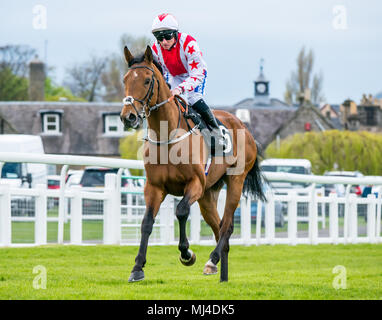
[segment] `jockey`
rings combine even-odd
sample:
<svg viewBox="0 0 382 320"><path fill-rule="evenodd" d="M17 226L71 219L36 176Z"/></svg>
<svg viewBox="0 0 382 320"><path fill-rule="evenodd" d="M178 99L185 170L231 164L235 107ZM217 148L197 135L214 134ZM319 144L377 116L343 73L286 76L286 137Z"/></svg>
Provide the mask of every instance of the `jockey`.
<svg viewBox="0 0 382 320"><path fill-rule="evenodd" d="M224 136L211 110L204 100L203 96L205 92L205 88L207 75L207 66L196 40L191 36L185 33L178 32L178 24L174 16L170 14L165 13L155 17L152 26L152 32L157 41L152 46L154 60L161 65L166 82L170 84L172 94L177 95L184 94L186 100L190 106L200 114L205 122L212 128L212 132L217 139L218 144L224 146Z"/></svg>

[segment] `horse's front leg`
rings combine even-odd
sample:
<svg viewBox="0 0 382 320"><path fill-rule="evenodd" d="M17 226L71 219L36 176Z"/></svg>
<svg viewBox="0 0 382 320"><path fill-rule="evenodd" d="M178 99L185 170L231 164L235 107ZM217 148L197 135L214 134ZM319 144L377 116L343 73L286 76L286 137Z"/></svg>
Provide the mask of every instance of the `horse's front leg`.
<svg viewBox="0 0 382 320"><path fill-rule="evenodd" d="M165 197L165 192L161 189L147 183L144 191L146 206L146 210L141 226L141 240L139 249L138 254L135 259L135 264L132 270L131 274L129 278L129 282L133 282L140 281L144 279L144 273L143 268L146 262L147 249L149 237L152 231L153 225L161 203Z"/></svg>
<svg viewBox="0 0 382 320"><path fill-rule="evenodd" d="M178 247L181 253L180 257L180 261L186 266L190 266L194 264L196 260L196 256L189 248L189 244L186 233L186 225L187 221L190 211L190 206L197 200L201 197L203 190L202 186L199 179L195 178L186 186L184 196L178 205L176 211L176 216L179 222L179 228L180 232L179 241L179 245Z"/></svg>

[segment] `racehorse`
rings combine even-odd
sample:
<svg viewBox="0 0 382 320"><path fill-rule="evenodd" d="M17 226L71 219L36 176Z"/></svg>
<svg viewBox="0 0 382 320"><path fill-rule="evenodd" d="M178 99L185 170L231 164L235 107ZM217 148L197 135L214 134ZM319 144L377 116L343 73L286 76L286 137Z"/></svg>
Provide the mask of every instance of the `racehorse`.
<svg viewBox="0 0 382 320"><path fill-rule="evenodd" d="M191 128L185 117L181 117L181 107L172 94L162 74L160 66L153 60L152 49L148 46L144 54L134 57L126 46L123 51L128 65L128 70L123 79L125 90L124 104L120 116L125 128L138 128L145 117L147 121L147 126L157 137L162 136L163 121L167 121L166 132L168 136L183 132L187 133L168 140L155 140L151 137L144 145L144 157L149 158L150 148L158 152L154 161L145 161L146 181L144 189L146 208L141 227L141 238L139 250L129 280L131 282L143 280L148 241L153 228L154 221L162 202L168 194L183 197L176 208L176 216L179 221L180 234L179 239L180 261L187 266L195 264L196 256L190 249L186 234L186 224L190 211L190 206L197 201L202 215L207 224L212 228L217 244L203 270L205 276L218 273L217 264L221 261L220 281L228 281L228 263L229 239L233 231L233 216L243 192L250 193L265 201L261 180L261 172L259 168L256 141L243 123L235 116L227 112L216 110L214 114L232 134L232 157L214 157L210 163L207 176L205 170L208 155L206 143L196 127ZM173 148L179 148L179 144L186 147L188 163L172 163L170 155ZM225 182L227 189L227 194L223 218L218 216L217 205L218 195ZM168 151L166 161L159 157L165 147ZM234 172L240 157L243 164L241 169ZM197 161L190 161L196 155ZM229 170L233 170L233 174L229 174Z"/></svg>

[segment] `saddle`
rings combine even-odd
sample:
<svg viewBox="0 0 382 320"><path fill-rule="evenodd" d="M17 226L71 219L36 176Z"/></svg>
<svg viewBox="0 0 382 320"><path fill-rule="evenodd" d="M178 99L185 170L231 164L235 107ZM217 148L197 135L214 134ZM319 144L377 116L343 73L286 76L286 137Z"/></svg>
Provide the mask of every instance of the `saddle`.
<svg viewBox="0 0 382 320"><path fill-rule="evenodd" d="M183 116L186 120L187 125L189 130L191 130L191 126L188 122L188 119L192 120L198 128L203 136L205 142L208 148L209 158L220 156L228 156L233 154L232 149L232 138L231 134L224 124L217 118L216 119L219 126L222 130L226 143L224 147L219 145L211 133L211 128L193 108L186 103L180 96L177 100L183 107Z"/></svg>

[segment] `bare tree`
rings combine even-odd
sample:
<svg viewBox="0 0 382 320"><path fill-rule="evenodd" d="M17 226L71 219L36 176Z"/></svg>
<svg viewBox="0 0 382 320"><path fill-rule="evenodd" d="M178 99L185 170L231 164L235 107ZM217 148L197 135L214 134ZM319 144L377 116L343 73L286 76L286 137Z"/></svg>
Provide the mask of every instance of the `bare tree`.
<svg viewBox="0 0 382 320"><path fill-rule="evenodd" d="M134 56L144 52L146 48L150 43L150 39L145 36L140 36L136 37L125 33L121 35L118 47L118 53L112 55L109 59L106 67L102 75L101 79L104 93L103 98L107 101L120 101L124 96L124 90L122 82L123 75L127 72L127 65L124 58L123 54L123 50L124 46L127 46Z"/></svg>
<svg viewBox="0 0 382 320"><path fill-rule="evenodd" d="M28 71L28 65L32 57L36 55L36 50L26 45L8 45L0 47L0 69L8 68L14 75L21 77L27 77Z"/></svg>
<svg viewBox="0 0 382 320"><path fill-rule="evenodd" d="M95 99L101 95L101 76L106 67L108 61L108 57L100 57L92 56L90 60L80 64L76 64L66 69L66 78L64 84L69 87L73 94L80 97L85 99L90 102L95 101Z"/></svg>
<svg viewBox="0 0 382 320"><path fill-rule="evenodd" d="M323 76L321 72L319 75L314 75L312 74L314 62L314 53L310 48L309 52L305 52L305 46L300 51L297 58L297 70L292 72L290 78L286 84L286 90L284 94L284 98L287 103L291 104L299 102L300 97L305 94L309 90L311 93L311 102L315 104L322 102L324 98L322 92ZM313 82L311 80L313 76Z"/></svg>

